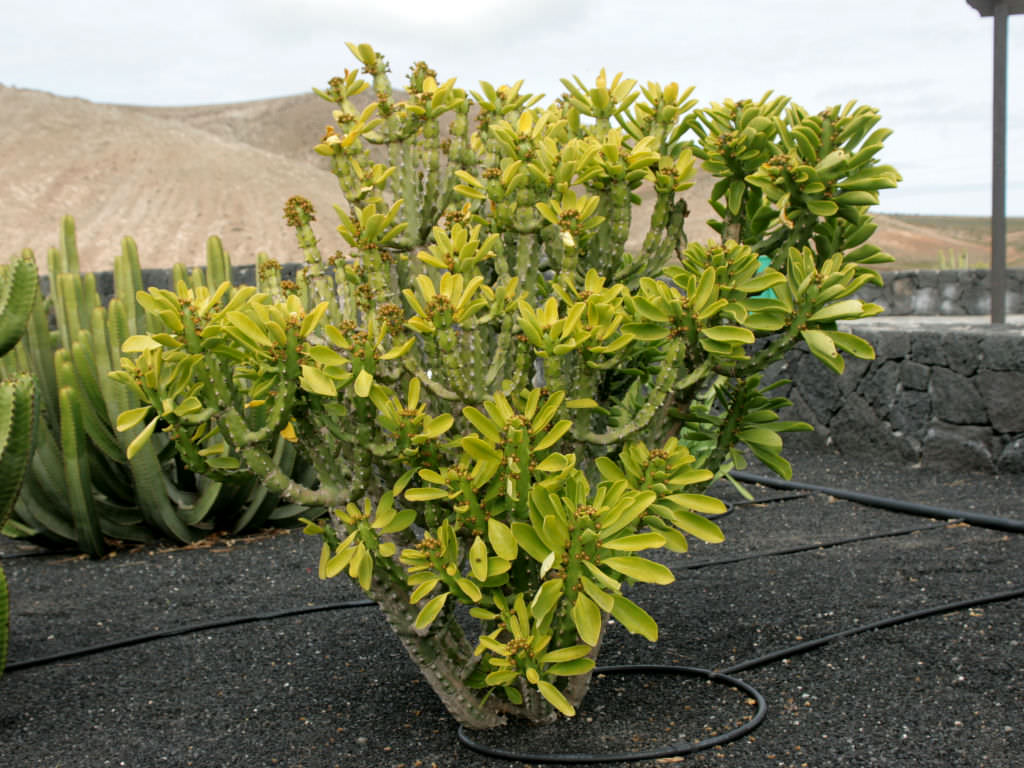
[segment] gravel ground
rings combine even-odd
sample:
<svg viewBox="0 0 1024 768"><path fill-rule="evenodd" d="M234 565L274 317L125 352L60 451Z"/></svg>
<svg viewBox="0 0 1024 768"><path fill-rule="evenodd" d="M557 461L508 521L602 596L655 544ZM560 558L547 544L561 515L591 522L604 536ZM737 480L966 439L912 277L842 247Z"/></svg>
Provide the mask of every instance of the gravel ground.
<svg viewBox="0 0 1024 768"><path fill-rule="evenodd" d="M327 610L277 618L266 614L361 599L360 590L342 579L320 583L315 572L318 542L297 532L275 533L188 549L145 549L98 561L57 554L39 555L15 541L0 541L13 601L9 669L0 683L0 765L14 768L123 766L420 768L492 768L535 763L482 756L460 744L452 722L373 607ZM670 587L639 586L631 593L659 622L662 637L655 645L611 625L599 663L670 665L726 670L799 643L902 614L1024 587L1024 536L862 506L832 496L756 487L759 504L737 504L721 522L727 542L661 558L678 576ZM1024 609L1016 597L857 634L734 673L762 694L769 710L760 726L739 740L695 754L611 765L810 766L1019 766L1024 749ZM576 719L545 728L508 728L475 736L489 747L525 753L612 754L657 749L708 738L748 721L755 711L746 692L683 675L609 674L597 678ZM908 467L873 466L806 450L792 455L796 480L1024 521L1023 479L1008 476L932 474ZM18 670L19 662L213 621L259 616L263 619L181 634ZM721 495L739 502L731 488Z"/></svg>

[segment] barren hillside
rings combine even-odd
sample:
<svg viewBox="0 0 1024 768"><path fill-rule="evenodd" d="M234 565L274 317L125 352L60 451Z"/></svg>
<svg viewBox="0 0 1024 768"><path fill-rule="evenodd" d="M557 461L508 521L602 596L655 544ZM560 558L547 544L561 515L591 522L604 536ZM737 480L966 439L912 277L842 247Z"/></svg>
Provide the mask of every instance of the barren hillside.
<svg viewBox="0 0 1024 768"><path fill-rule="evenodd" d="M312 94L212 106L161 108L106 105L34 91L0 86L0 110L4 128L0 144L0 251L4 257L25 247L33 248L44 271L46 250L55 244L59 219L68 212L76 218L83 270L109 269L124 234L136 238L145 267L168 266L178 261L191 265L203 261L207 237L218 233L235 263L252 263L261 250L285 262L300 258L291 233L282 220L282 204L294 193L310 198L319 212L318 230L325 253L342 247L331 205L342 200L335 179L311 148L331 119L331 106ZM880 216L876 242L897 257L895 268L905 265L938 267L939 251L970 252L972 266L988 264L988 242L977 227L949 226L930 218ZM704 223L711 213L706 201L711 181L703 176L687 196L692 211L686 232L691 239L705 240L713 234ZM1024 262L1024 245L1016 234L1011 236L1010 263Z"/></svg>
<svg viewBox="0 0 1024 768"><path fill-rule="evenodd" d="M43 267L47 248L55 244L59 219L67 212L76 218L83 270L109 269L124 234L136 238L144 266L164 266L180 261L190 265L203 261L207 236L219 234L236 263L252 262L261 250L287 262L299 256L291 233L282 220L282 205L289 196L299 193L310 199L321 213L320 235L329 254L343 242L334 231L332 206L341 196L332 173L279 148L266 133L267 149L220 131L216 121L206 129L202 117L238 111L237 125L260 125L269 105L265 102L205 110L181 110L186 119L175 119L171 110L102 105L33 91L0 87L0 114L5 122L0 148L0 198L0 230L7 253L31 246ZM312 133L323 129L314 122Z"/></svg>

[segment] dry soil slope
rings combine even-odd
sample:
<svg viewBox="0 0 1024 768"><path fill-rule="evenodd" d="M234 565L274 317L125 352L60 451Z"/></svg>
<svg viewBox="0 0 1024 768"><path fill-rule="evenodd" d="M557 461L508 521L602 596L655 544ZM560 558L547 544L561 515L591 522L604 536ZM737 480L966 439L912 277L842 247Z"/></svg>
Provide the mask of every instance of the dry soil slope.
<svg viewBox="0 0 1024 768"><path fill-rule="evenodd" d="M33 247L42 267L47 247L54 245L59 221L66 212L75 216L83 270L109 269L124 234L137 240L144 267L202 262L207 237L219 234L236 263L252 262L262 250L285 262L300 257L293 237L282 218L282 206L288 196L299 193L311 200L329 224L318 229L328 254L343 244L333 228L334 214L330 206L341 198L336 181L330 171L289 154L269 150L186 120L168 119L167 111L98 104L34 91L0 87L0 115L4 115L4 132L0 147L0 200L0 231L6 253ZM241 125L257 125L269 106L263 101L234 106Z"/></svg>

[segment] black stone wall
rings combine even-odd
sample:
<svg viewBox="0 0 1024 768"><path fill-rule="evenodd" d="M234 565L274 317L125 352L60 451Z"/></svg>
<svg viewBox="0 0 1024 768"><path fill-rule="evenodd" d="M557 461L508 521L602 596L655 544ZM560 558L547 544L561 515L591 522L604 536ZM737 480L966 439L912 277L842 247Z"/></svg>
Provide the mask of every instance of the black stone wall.
<svg viewBox="0 0 1024 768"><path fill-rule="evenodd" d="M782 417L808 421L817 431L784 436L787 441L805 441L817 446L828 446L846 455L883 461L919 463L938 468L977 470L1005 473L1024 473L1024 329L1004 326L923 326L908 319L906 327L869 328L852 323L846 328L869 340L877 351L875 361L848 359L845 372L839 377L820 363L804 348L796 349L768 372L767 380L790 379L792 383L779 390L794 402Z"/></svg>
<svg viewBox="0 0 1024 768"><path fill-rule="evenodd" d="M864 286L857 294L858 298L876 303L883 307L888 315L988 315L991 310L990 274L988 270L918 270L889 272L883 273L885 284L881 287L870 285ZM1006 313L1024 313L1024 269L1007 270L1006 291Z"/></svg>

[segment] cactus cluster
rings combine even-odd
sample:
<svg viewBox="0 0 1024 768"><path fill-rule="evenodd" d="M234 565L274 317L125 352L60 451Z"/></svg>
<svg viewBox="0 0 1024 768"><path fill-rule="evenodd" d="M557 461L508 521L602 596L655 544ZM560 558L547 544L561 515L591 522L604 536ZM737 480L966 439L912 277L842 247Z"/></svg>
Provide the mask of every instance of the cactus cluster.
<svg viewBox="0 0 1024 768"><path fill-rule="evenodd" d="M17 498L32 454L33 434L35 422L35 385L31 376L23 372L0 380L0 528L6 523ZM30 252L25 252L10 265L0 268L0 361L16 346L24 331L30 314L37 302L38 280L35 262ZM5 668L9 625L9 598L5 575L0 567L0 676Z"/></svg>
<svg viewBox="0 0 1024 768"><path fill-rule="evenodd" d="M141 404L131 389L109 377L110 371L120 369L121 345L132 335L165 329L159 316L148 317L134 297L143 288L137 248L132 238L125 238L114 266L115 295L104 307L97 293L94 274L80 274L74 220L67 216L61 223L59 247L49 250L50 297L31 308L26 337L4 364L5 369L31 372L38 383L41 415L35 454L5 533L54 547L69 546L96 557L106 553L112 541L151 542L161 538L187 544L216 530L240 531L270 524L289 524L303 511L297 506L284 505L252 477L222 481L195 473L180 459L168 438L161 435L128 458L126 451L139 430L117 431L118 415ZM231 278L230 262L216 237L208 243L206 271L175 266L175 279L203 285L208 280L221 284ZM282 439L278 458L288 473L298 471L294 449Z"/></svg>
<svg viewBox="0 0 1024 768"><path fill-rule="evenodd" d="M860 285L880 279L871 265L889 258L866 241L874 227L867 209L899 175L875 159L887 134L874 110L850 104L811 115L782 97L698 106L688 90L601 74L593 85L565 79L566 94L544 108L518 84L467 93L421 64L413 66L402 102L392 92L385 60L367 44L350 47L373 84L350 70L317 93L337 107L316 152L330 157L347 204L336 208L348 252L321 255L315 233L316 211L302 198L289 199L284 217L295 229L306 264L295 284L282 283L269 264L266 290L180 284L175 292L151 289L139 302L167 330L126 338L121 369L111 374L145 404L121 415L119 429L142 429L129 454L163 431L197 472L252 473L287 500L330 510L329 518L308 521L307 532L322 537L321 577L347 573L376 601L431 685L458 721L477 728L496 726L509 714L540 722L574 712L588 685L607 617L654 641L656 621L624 594L630 582L670 583L672 572L642 552L723 539L711 517L725 508L705 490L752 454L782 474L790 474L779 435L807 425L781 421L777 411L788 403L760 380L765 367L802 342L831 369L842 370L844 353L870 359L871 345L836 328L836 320L870 316L880 309L853 297ZM718 180L712 193L718 241L687 243L685 197L699 160ZM300 483L283 471L274 448L284 435L315 469L316 483ZM640 193L655 196L649 221L634 221ZM481 623L478 634L467 637L459 618L464 610ZM377 98L359 111L351 99L370 87ZM636 227L646 231L637 248L626 248Z"/></svg>

